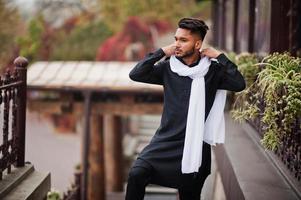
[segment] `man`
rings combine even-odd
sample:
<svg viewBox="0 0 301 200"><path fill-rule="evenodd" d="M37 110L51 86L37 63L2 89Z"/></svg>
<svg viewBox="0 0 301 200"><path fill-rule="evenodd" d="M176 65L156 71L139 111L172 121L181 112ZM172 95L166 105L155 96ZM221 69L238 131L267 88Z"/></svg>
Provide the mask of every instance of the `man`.
<svg viewBox="0 0 301 200"><path fill-rule="evenodd" d="M222 53L212 48L201 49L203 41L208 29L207 25L202 20L191 18L184 18L179 21L175 36L175 42L148 55L136 65L130 73L130 78L135 81L153 84L163 85L164 89L164 107L160 125L151 141L140 154L134 164L129 173L126 195L126 200L143 200L145 192L145 187L150 183L178 189L180 200L199 200L202 188L206 177L210 174L211 162L211 145L218 143L223 143L224 137L223 110L225 102L225 90L240 91L245 88L245 83L243 78L236 66ZM171 58L158 62L164 56Z"/></svg>

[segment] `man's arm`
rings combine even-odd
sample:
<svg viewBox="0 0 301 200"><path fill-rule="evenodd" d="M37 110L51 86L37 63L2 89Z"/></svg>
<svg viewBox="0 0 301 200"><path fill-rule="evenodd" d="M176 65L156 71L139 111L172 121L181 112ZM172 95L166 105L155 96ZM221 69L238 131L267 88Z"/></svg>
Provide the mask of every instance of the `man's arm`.
<svg viewBox="0 0 301 200"><path fill-rule="evenodd" d="M243 90L246 87L244 78L243 77L239 71L237 70L237 66L233 63L222 53L212 48L208 48L201 51L201 54L207 56L211 58L216 58L221 66L220 65L222 72L222 76L219 85L218 89L222 89L227 90L238 92Z"/></svg>
<svg viewBox="0 0 301 200"><path fill-rule="evenodd" d="M162 62L155 64L158 61L166 55L166 56L170 56L171 53L172 55L173 49L173 45L171 45L161 48L154 52L147 55L143 60L139 61L137 65L132 69L129 75L130 78L135 81L140 82L156 84L158 84L162 85L163 83L163 72L164 62Z"/></svg>
<svg viewBox="0 0 301 200"><path fill-rule="evenodd" d="M155 65L155 63L165 56L165 55L162 49L160 49L152 53L148 54L143 60L139 61L137 65L132 69L129 75L130 79L134 81L147 83L158 84L162 85L163 83L163 77L162 64L159 63Z"/></svg>
<svg viewBox="0 0 301 200"><path fill-rule="evenodd" d="M218 61L223 68L222 70L223 72L220 83L218 88L232 91L239 92L245 89L246 86L245 81L242 75L238 70L236 65L229 60L224 54L220 54L217 58Z"/></svg>

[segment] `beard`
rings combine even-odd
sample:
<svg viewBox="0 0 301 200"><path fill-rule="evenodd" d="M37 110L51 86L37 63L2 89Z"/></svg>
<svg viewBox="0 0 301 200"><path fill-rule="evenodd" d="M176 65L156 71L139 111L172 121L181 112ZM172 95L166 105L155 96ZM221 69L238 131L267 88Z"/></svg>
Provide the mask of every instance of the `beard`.
<svg viewBox="0 0 301 200"><path fill-rule="evenodd" d="M195 49L193 48L189 50L188 50L184 52L183 53L180 49L180 53L176 53L176 55L175 53L176 57L183 59L191 56L195 53ZM177 52L177 49L176 50Z"/></svg>

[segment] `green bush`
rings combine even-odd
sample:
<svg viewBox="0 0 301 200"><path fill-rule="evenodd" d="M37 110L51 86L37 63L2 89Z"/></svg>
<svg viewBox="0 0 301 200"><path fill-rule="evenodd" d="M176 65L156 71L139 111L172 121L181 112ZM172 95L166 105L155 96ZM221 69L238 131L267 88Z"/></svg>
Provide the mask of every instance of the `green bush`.
<svg viewBox="0 0 301 200"><path fill-rule="evenodd" d="M44 22L43 18L40 16L38 17L33 19L29 21L27 29L27 34L24 35L17 38L17 44L19 45L20 51L20 55L25 57L29 59L31 61L36 60L38 56L38 52L41 50L42 46L42 35L44 31Z"/></svg>
<svg viewBox="0 0 301 200"><path fill-rule="evenodd" d="M61 196L59 192L60 191L54 190L53 189L47 193L47 199L45 200L62 200Z"/></svg>
<svg viewBox="0 0 301 200"><path fill-rule="evenodd" d="M233 108L232 113L233 118L237 120L253 120L257 117L259 117L262 123L262 127L264 134L263 138L261 142L268 149L275 150L281 142L280 138L291 134L296 125L295 122L297 118L301 116L301 74L300 59L293 57L288 53L279 54L278 52L265 57L260 63L255 64L256 58L249 57L238 62L237 63L243 74L246 78L248 85L247 89L237 95Z"/></svg>

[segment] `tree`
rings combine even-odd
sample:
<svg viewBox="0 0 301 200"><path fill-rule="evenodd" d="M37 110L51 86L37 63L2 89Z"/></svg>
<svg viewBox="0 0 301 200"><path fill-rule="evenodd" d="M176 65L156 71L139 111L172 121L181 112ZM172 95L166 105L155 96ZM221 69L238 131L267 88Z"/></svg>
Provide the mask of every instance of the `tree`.
<svg viewBox="0 0 301 200"><path fill-rule="evenodd" d="M27 34L24 35L17 38L17 42L19 46L20 50L20 55L25 57L32 61L37 59L38 57L39 51L42 47L43 43L42 42L42 35L44 32L44 21L42 16L39 16L39 17L31 19L28 24L27 30Z"/></svg>
<svg viewBox="0 0 301 200"><path fill-rule="evenodd" d="M15 8L7 3L9 2L5 0L0 0L0 20L1 18L0 27L0 69L2 69L8 65L10 61L11 61L16 47L15 42L15 38L17 35L18 29L20 22L20 18L16 8Z"/></svg>
<svg viewBox="0 0 301 200"><path fill-rule="evenodd" d="M94 21L90 20L92 21L88 23L83 23L75 25L69 31L68 27L74 25L67 25L67 21L65 24L65 29L57 30L55 33L55 40L53 43L53 47L52 52L50 58L52 60L94 60L98 46L108 37L111 35L111 32L107 26L101 21ZM82 20L79 16L78 18L72 18L75 20Z"/></svg>
<svg viewBox="0 0 301 200"><path fill-rule="evenodd" d="M82 3L81 0L41 0L36 3L37 8L37 12L42 15L47 23L54 27L60 27L64 22L66 20L73 16L78 15L83 12L87 12L85 7Z"/></svg>
<svg viewBox="0 0 301 200"><path fill-rule="evenodd" d="M106 23L110 26L112 30L119 31L129 16L138 16L146 19L147 20L157 19L170 21L171 22L175 22L181 17L191 14L191 12L197 4L193 1L189 0L185 1L177 0L145 0L141 1L133 0L98 0L101 7L101 15Z"/></svg>

